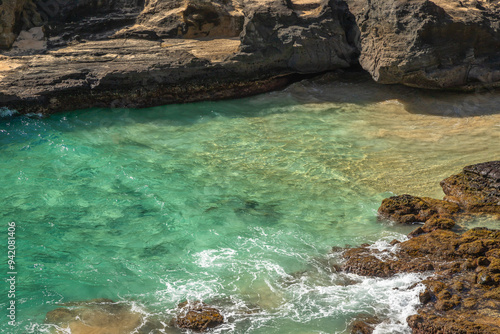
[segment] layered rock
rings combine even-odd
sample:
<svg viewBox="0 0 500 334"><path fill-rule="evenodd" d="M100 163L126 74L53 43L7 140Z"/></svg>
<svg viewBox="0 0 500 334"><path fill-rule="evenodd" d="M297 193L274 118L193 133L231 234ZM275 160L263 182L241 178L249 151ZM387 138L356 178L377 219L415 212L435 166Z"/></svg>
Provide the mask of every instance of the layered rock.
<svg viewBox="0 0 500 334"><path fill-rule="evenodd" d="M361 53L359 61L362 67L368 71L377 82L388 84L400 83L410 86L424 88L451 88L472 89L476 87L491 87L500 85L500 5L499 1L477 0L456 1L452 0L411 0L407 1L365 0L348 0L349 8L354 15L360 32L359 47Z"/></svg>
<svg viewBox="0 0 500 334"><path fill-rule="evenodd" d="M404 242L392 241L393 249L380 251L366 245L345 250L343 254L345 261L342 266L343 271L366 276L390 277L399 273L417 272L432 275L422 282L427 289L420 295L421 306L416 315L410 316L407 320L414 333L420 334L437 333L491 334L500 332L500 230L492 230L485 228L475 228L460 234L456 228L454 219L473 213L489 214L493 212L498 214L498 182L500 174L500 162L489 162L465 167L462 173L443 180L442 185L447 195L444 200L414 197L409 195L397 196L384 200L379 210L380 218L402 223L426 223L409 234L410 239Z"/></svg>
<svg viewBox="0 0 500 334"><path fill-rule="evenodd" d="M24 113L33 112L45 114L62 110L92 107L144 107L170 103L246 96L282 87L291 80L294 73L308 73L347 67L354 63L357 55L352 38L346 35L345 28L353 25L346 13L346 4L331 0L317 4L317 10L304 12L305 8L289 2L257 1L250 2L189 0L183 1L155 1L116 0L99 2L90 1L62 3L52 12L44 11L46 42L38 40L45 49L26 49L21 45L34 45L34 41L16 44L15 48L0 57L0 104ZM37 34L22 34L29 37Z"/></svg>
<svg viewBox="0 0 500 334"><path fill-rule="evenodd" d="M356 68L359 63L380 83L397 83L426 88L454 88L495 87L500 81L500 30L499 3L480 0L469 2L414 0L400 2L357 0L253 0L249 1L223 0L177 0L171 1L149 0L81 0L15 0L8 3L0 14L0 48L15 47L0 54L0 105L24 112L47 113L76 108L125 106L143 107L169 103L244 96L283 87L283 76L314 73L343 68Z"/></svg>

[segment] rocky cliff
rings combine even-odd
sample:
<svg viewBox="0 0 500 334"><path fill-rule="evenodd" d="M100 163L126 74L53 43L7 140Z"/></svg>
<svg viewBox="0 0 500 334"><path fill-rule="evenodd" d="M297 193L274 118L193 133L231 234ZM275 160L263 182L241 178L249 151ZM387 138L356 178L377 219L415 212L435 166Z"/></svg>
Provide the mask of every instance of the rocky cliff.
<svg viewBox="0 0 500 334"><path fill-rule="evenodd" d="M399 83L420 88L473 88L479 86L495 86L500 82L500 5L499 1L418 0L398 1L376 0L349 0L349 8L355 16L360 31L359 48L361 52L360 63L378 82L389 84Z"/></svg>
<svg viewBox="0 0 500 334"><path fill-rule="evenodd" d="M99 106L112 107L116 106L141 107L168 103L243 96L281 87L290 80L290 75L316 73L343 68L363 67L380 83L399 83L424 88L474 89L500 86L500 4L494 1L418 0L399 1L375 0L216 0L179 0L171 1L149 0L0 0L0 48L5 49L0 54L0 106L17 109L21 112L49 113L61 110Z"/></svg>

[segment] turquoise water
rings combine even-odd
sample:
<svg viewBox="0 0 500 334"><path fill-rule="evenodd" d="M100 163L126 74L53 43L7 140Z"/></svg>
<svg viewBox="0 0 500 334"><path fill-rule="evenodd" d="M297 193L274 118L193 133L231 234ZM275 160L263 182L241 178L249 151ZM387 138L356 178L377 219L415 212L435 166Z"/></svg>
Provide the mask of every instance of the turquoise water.
<svg viewBox="0 0 500 334"><path fill-rule="evenodd" d="M45 323L45 314L61 304L98 298L107 298L127 304L143 319L155 317L169 322L177 304L185 300L202 300L221 309L227 320L216 332L247 333L347 333L350 322L358 315L373 314L390 319L378 327L378 333L407 333L404 319L415 310L419 288L405 289L420 279L414 275L403 275L389 280L369 279L338 273L331 267L339 261L339 254L330 252L332 247L374 242L381 248L394 238L402 239L412 228L378 222L375 213L383 198L400 193L442 197L438 182L468 164L500 158L500 94L488 93L469 95L426 93L398 87L381 87L361 79L330 82L322 79L297 83L282 91L239 100L167 106L138 110L92 109L59 114L48 117L6 117L0 120L0 195L2 202L3 245L7 245L7 222L17 222L17 324L14 328L2 320L0 331L8 333L55 333L58 327ZM7 293L1 292L0 308L7 309ZM130 329L116 325L114 333L132 333ZM2 261L1 273L7 273L6 262ZM74 328L72 333L86 333Z"/></svg>

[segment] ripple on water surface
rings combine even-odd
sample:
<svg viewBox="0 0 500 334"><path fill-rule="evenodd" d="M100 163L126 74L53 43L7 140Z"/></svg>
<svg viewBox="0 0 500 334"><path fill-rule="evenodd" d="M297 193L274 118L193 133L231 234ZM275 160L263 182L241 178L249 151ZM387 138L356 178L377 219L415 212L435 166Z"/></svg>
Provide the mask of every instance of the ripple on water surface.
<svg viewBox="0 0 500 334"><path fill-rule="evenodd" d="M406 333L405 317L415 311L419 286L407 289L421 278L416 275L401 275L388 280L364 278L337 273L333 268L340 256L330 252L331 246L357 245L367 242L401 239L412 228L393 226L376 221L376 211L382 199L393 194L408 193L425 196L442 197L438 182L468 164L500 158L500 94L488 93L470 95L416 91L402 87L381 86L362 80L342 80L331 83L321 80L299 82L282 91L241 100L166 106L141 110L87 110L55 115L49 118L13 117L4 110L0 125L2 220L17 222L18 326L12 329L2 322L1 330L18 333L50 331L51 326L44 324L45 314L63 303L106 297L138 308L143 317L162 317L169 321L178 302L201 299L219 307L229 321L217 331L243 333L344 333L356 315L373 314L390 319L377 327L378 333ZM1 295L0 308L7 306L7 295Z"/></svg>

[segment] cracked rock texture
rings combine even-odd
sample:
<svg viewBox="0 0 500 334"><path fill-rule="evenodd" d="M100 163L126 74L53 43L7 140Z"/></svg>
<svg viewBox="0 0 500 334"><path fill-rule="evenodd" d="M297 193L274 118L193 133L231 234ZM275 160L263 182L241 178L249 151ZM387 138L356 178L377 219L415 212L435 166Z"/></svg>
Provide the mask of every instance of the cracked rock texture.
<svg viewBox="0 0 500 334"><path fill-rule="evenodd" d="M498 86L500 79L500 3L496 1L482 0L418 0L398 1L376 0L348 0L349 8L354 15L360 32L359 47L361 53L359 61L362 67L369 72L377 82L388 84L402 83L409 86L434 89L453 88L472 89L479 86Z"/></svg>

